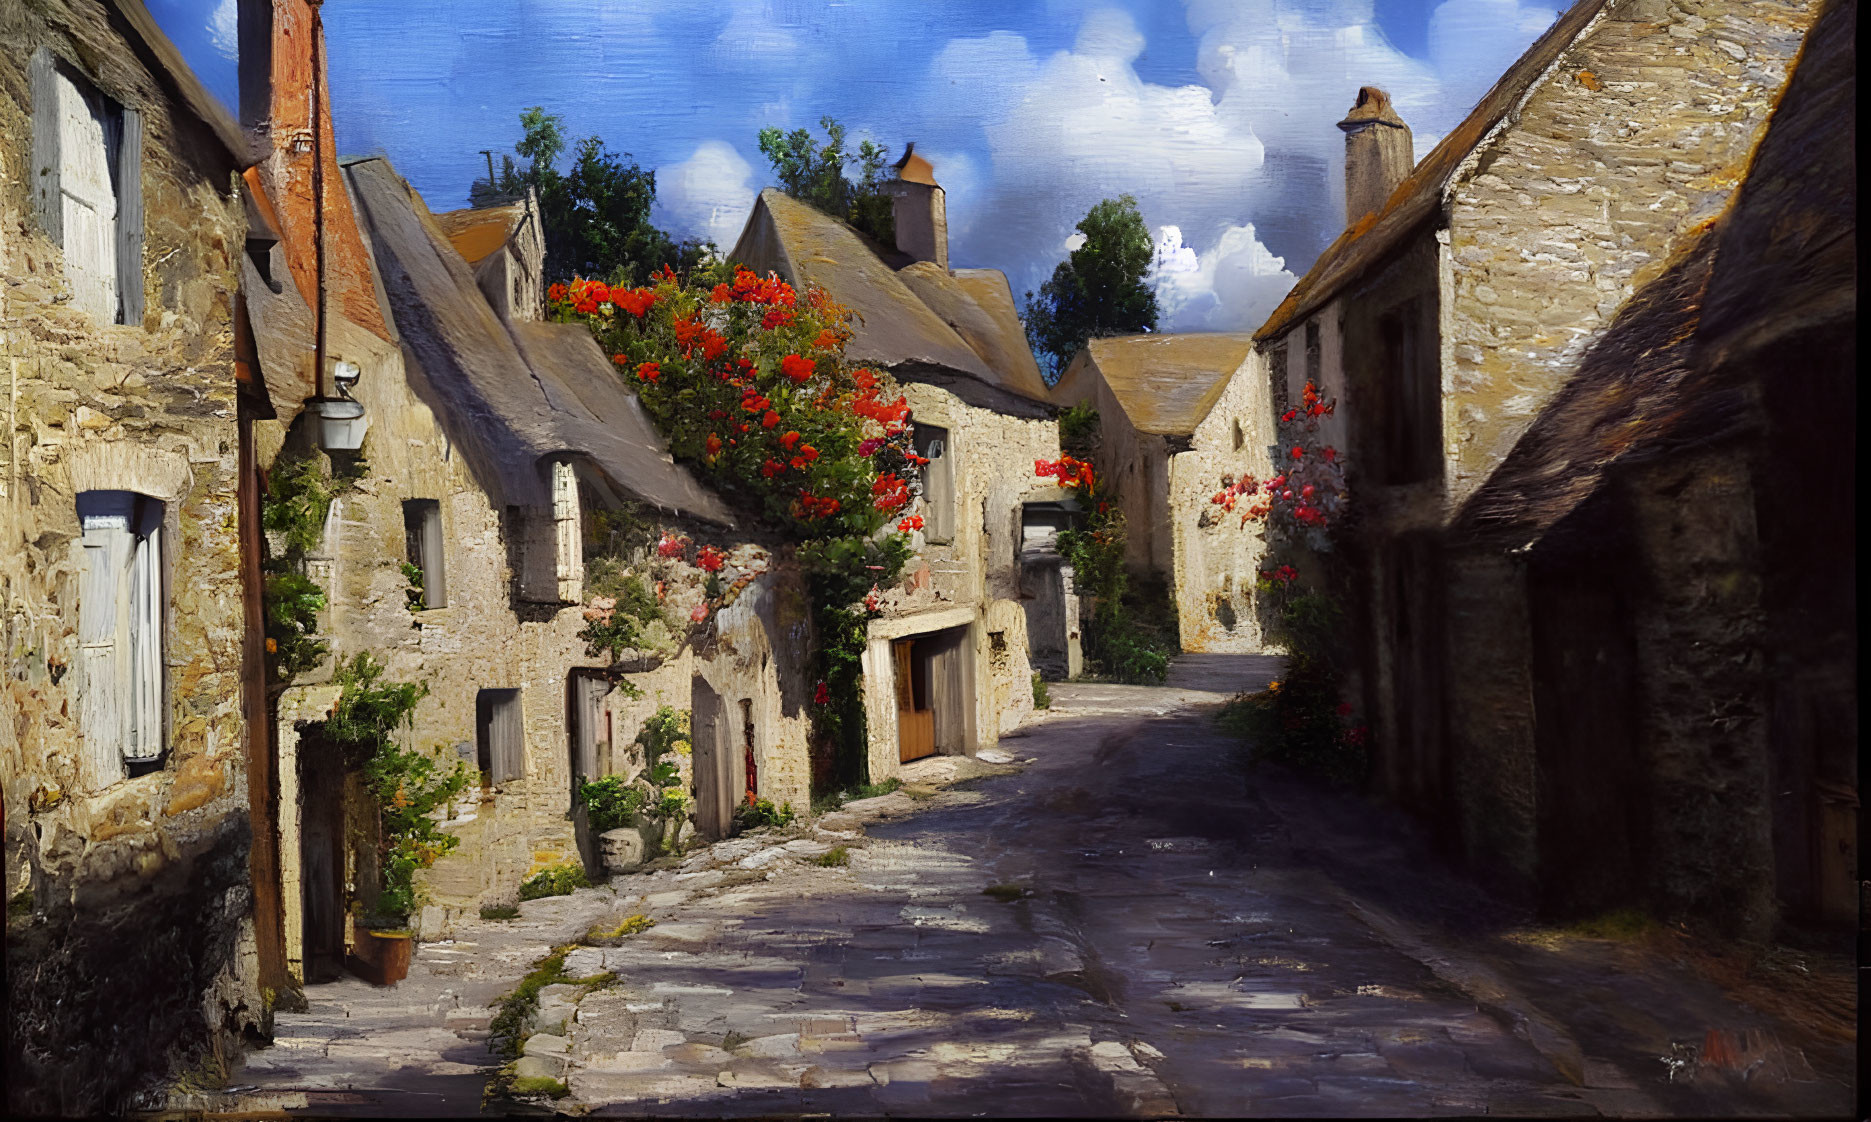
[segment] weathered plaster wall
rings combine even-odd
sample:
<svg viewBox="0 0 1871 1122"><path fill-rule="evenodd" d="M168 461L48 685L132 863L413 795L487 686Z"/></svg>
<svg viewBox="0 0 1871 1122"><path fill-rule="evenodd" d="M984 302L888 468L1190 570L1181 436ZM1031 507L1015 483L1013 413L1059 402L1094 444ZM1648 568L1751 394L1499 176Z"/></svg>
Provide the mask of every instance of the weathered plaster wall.
<svg viewBox="0 0 1871 1122"><path fill-rule="evenodd" d="M231 316L244 217L233 189L235 166L204 125L173 102L165 80L150 72L101 3L37 0L0 9L0 323L8 441L0 506L0 612L4 613L6 672L0 683L0 787L5 791L5 894L31 888L34 916L8 927L8 1106L15 1110L83 1115L120 1106L124 1095L210 1045L215 1033L265 1023L249 912L242 664L244 649L236 494L239 458ZM95 488L129 488L165 501L167 751L153 772L107 783L82 768L77 596L83 564L76 494ZM70 305L62 252L43 235L27 193L33 136L27 60L41 43L142 117L145 317L138 325L104 325Z"/></svg>
<svg viewBox="0 0 1871 1122"><path fill-rule="evenodd" d="M1447 312L1449 504L1456 506L1483 483L1631 294L1662 271L1675 249L1725 207L1756 145L1817 6L1816 0L1679 0L1615 5L1532 91L1515 123L1478 147L1451 184L1448 197L1450 281Z"/></svg>
<svg viewBox="0 0 1871 1122"><path fill-rule="evenodd" d="M922 531L911 534L918 553L901 583L883 598L884 617L872 622L865 661L867 733L872 782L896 774L899 764L891 639L968 624L974 664L975 748L989 746L1032 714L1031 668L1020 585L1019 552L1023 502L1036 493L1052 494L1034 471L1034 461L1059 457L1058 430L1055 420L1018 418L965 404L946 390L917 382L902 385L914 419L948 429L955 484L955 531L952 543L930 544ZM924 499L902 513L924 513Z"/></svg>
<svg viewBox="0 0 1871 1122"><path fill-rule="evenodd" d="M1240 514L1227 514L1211 502L1226 476L1251 475L1264 482L1272 473L1269 451L1276 439L1266 355L1252 350L1192 437L1189 450L1171 456L1168 463L1169 533L1174 561L1172 586L1183 650L1203 652L1249 652L1263 649L1264 637L1253 604L1255 576L1267 551L1264 525L1242 523Z"/></svg>

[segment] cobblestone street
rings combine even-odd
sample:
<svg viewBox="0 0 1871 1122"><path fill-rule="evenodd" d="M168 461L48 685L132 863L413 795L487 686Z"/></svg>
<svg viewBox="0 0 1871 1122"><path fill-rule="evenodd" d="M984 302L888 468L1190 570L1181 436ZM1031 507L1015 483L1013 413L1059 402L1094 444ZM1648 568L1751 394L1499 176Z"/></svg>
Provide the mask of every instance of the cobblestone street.
<svg viewBox="0 0 1871 1122"><path fill-rule="evenodd" d="M1619 975L1588 955L1598 989L1569 985L1560 956L1533 966L1546 983L1613 1006L1586 1026L1535 1006L1505 960L1468 953L1437 937L1487 901L1345 805L1246 794L1211 705L1272 673L1272 660L1190 656L1178 661L1167 688L1055 684L1053 711L977 761L938 757L912 764L907 787L791 829L744 836L693 854L682 867L523 905L519 920L476 924L451 943L422 945L407 982L383 991L354 980L310 989L311 1011L278 1016L278 1043L252 1055L231 1092L170 1102L172 1109L443 1115L475 1112L497 1060L487 1054L488 1006L552 947L639 913L657 921L643 933L569 952L566 975L616 974L612 986L547 988L518 1074L564 1080L570 1096L523 1106L602 1115L836 1114L1069 1115L1827 1114L1849 1111L1850 1043L1807 1042L1684 973L1653 994L1646 974ZM1766 1063L1747 1080L1669 1060L1672 1044L1725 1028L1756 1029ZM843 845L848 867L814 862Z"/></svg>

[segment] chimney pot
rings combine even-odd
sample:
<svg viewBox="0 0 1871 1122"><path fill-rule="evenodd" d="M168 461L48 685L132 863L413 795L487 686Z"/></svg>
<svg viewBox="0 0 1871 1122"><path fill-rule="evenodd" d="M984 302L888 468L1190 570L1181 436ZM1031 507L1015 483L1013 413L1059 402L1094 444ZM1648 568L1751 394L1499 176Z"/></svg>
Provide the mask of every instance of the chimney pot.
<svg viewBox="0 0 1871 1122"><path fill-rule="evenodd" d="M1393 191L1408 176L1414 165L1413 142L1410 129L1396 113L1387 94L1377 87L1365 86L1360 89L1353 107L1338 127L1346 133L1345 187L1347 225L1354 225L1366 215L1380 210Z"/></svg>

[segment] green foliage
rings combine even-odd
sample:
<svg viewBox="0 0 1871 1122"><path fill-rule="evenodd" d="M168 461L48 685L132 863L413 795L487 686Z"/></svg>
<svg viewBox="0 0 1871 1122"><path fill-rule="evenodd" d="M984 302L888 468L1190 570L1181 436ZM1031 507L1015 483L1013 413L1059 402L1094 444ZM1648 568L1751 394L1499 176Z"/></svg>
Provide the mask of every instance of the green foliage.
<svg viewBox="0 0 1871 1122"><path fill-rule="evenodd" d="M568 1086L562 1081L548 1077L520 1077L514 1079L510 1086L511 1093L517 1095L545 1095L555 1099L563 1098L570 1094Z"/></svg>
<svg viewBox="0 0 1871 1122"><path fill-rule="evenodd" d="M365 784L379 808L381 885L372 911L392 923L405 922L417 904L414 875L459 845L459 838L442 830L433 813L459 797L475 775L464 761L444 771L437 758L399 746L396 735L411 724L415 707L429 692L426 683L382 682L383 667L364 651L340 666L334 680L342 691L330 717L323 724L323 735L361 768Z"/></svg>
<svg viewBox="0 0 1871 1122"><path fill-rule="evenodd" d="M1132 195L1098 202L1076 226L1085 239L1042 285L1037 297L1029 291L1023 312L1029 341L1049 381L1055 381L1089 339L1154 330L1160 314L1154 292L1144 281L1155 248Z"/></svg>
<svg viewBox="0 0 1871 1122"><path fill-rule="evenodd" d="M24 887L7 902L7 917L12 918L20 918L32 915L34 903L34 895L30 887Z"/></svg>
<svg viewBox="0 0 1871 1122"><path fill-rule="evenodd" d="M507 905L487 905L481 907L479 913L481 919L488 921L503 921L515 919L520 915L518 907Z"/></svg>
<svg viewBox="0 0 1871 1122"><path fill-rule="evenodd" d="M758 148L768 159L784 193L827 214L843 220L888 249L896 248L892 200L885 190L888 149L867 140L862 142L854 155L845 150L846 129L828 115L819 121L827 139L822 145L804 127L787 132L769 126L758 133ZM847 166L856 163L856 179L847 175Z"/></svg>
<svg viewBox="0 0 1871 1122"><path fill-rule="evenodd" d="M983 894L1003 903L1011 902L1030 895L1029 890L1022 886L1009 883L1000 883L989 886L983 890Z"/></svg>
<svg viewBox="0 0 1871 1122"><path fill-rule="evenodd" d="M795 814L789 803L776 806L770 799L760 798L750 805L744 804L736 808L734 814L734 826L737 833L745 830L764 827L785 827L794 820Z"/></svg>
<svg viewBox="0 0 1871 1122"><path fill-rule="evenodd" d="M619 940L645 931L655 926L656 920L643 914L635 914L624 919L614 928L607 930L600 926L594 926L588 930L583 940L587 945L615 945Z"/></svg>
<svg viewBox="0 0 1871 1122"><path fill-rule="evenodd" d="M1037 671L1032 674L1032 690L1034 706L1038 709L1050 709L1050 699L1049 686Z"/></svg>
<svg viewBox="0 0 1871 1122"><path fill-rule="evenodd" d="M261 522L265 531L283 536L287 559L295 560L317 547L321 540L335 489L328 484L319 456L314 453L297 458L281 458L266 474L266 490L262 501Z"/></svg>
<svg viewBox="0 0 1871 1122"><path fill-rule="evenodd" d="M611 775L581 784L578 795L586 809L590 829L595 835L634 824L648 802L642 789L628 784L622 776Z"/></svg>
<svg viewBox="0 0 1871 1122"><path fill-rule="evenodd" d="M821 867L836 868L848 867L850 862L850 851L848 846L838 845L813 859L813 863Z"/></svg>
<svg viewBox="0 0 1871 1122"><path fill-rule="evenodd" d="M328 603L322 589L302 573L295 571L274 571L264 576L263 597L268 658L275 678L284 683L318 666L329 653L329 642L317 638L318 614Z"/></svg>
<svg viewBox="0 0 1871 1122"><path fill-rule="evenodd" d="M407 610L413 613L422 611L425 607L424 590L424 573L420 566L404 561L400 567L407 585L405 591Z"/></svg>
<svg viewBox="0 0 1871 1122"><path fill-rule="evenodd" d="M852 791L849 801L857 801L881 796L892 793L902 788L904 782L898 777L892 776L878 783L867 783L859 786Z"/></svg>
<svg viewBox="0 0 1871 1122"><path fill-rule="evenodd" d="M1082 459L1090 459L1097 448L1101 431L1099 413L1088 401L1066 408L1058 417L1060 444L1063 452Z"/></svg>
<svg viewBox="0 0 1871 1122"><path fill-rule="evenodd" d="M568 863L541 870L522 882L518 891L521 901L572 894L577 889L591 886L582 865L575 863Z"/></svg>
<svg viewBox="0 0 1871 1122"><path fill-rule="evenodd" d="M575 944L567 944L555 948L536 963L533 969L508 993L489 1004L497 1011L490 1024L489 1049L495 1053L510 1059L518 1056L526 1033L527 1021L538 1008L539 992L550 985L574 981L564 971L564 962Z"/></svg>
<svg viewBox="0 0 1871 1122"><path fill-rule="evenodd" d="M1239 694L1225 705L1218 717L1221 726L1243 740L1243 765L1267 759L1337 784L1351 786L1363 781L1367 768L1367 730L1350 719L1350 707L1342 702L1342 614L1337 603L1323 593L1282 586L1272 594L1279 597L1275 626L1269 630L1290 652L1282 677L1263 691Z"/></svg>
<svg viewBox="0 0 1871 1122"><path fill-rule="evenodd" d="M514 151L527 162L518 165L511 156L503 156L493 182L478 178L470 188L471 206L492 206L523 196L529 185L537 194L545 242L547 279L564 281L574 275L605 278L617 284L640 283L665 266L685 272L695 269L714 248L710 244L692 241L676 242L649 222L656 192L655 171L641 168L629 155L612 153L597 136L569 141L561 117L534 106L520 113L523 134ZM570 169L560 172L558 164L569 149Z"/></svg>

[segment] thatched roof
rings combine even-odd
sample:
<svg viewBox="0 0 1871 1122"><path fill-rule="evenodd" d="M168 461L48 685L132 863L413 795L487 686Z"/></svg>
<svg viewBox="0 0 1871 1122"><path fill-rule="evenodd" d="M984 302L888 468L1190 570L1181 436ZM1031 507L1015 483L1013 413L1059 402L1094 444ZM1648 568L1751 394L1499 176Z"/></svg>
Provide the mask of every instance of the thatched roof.
<svg viewBox="0 0 1871 1122"><path fill-rule="evenodd" d="M1063 407L1079 404L1091 397L1097 380L1102 379L1138 432L1170 436L1188 436L1202 423L1252 349L1253 335L1244 333L1144 334L1090 340L1052 389L1055 402Z"/></svg>
<svg viewBox="0 0 1871 1122"><path fill-rule="evenodd" d="M970 403L1018 415L1045 415L1047 396L1013 307L1012 294L1001 274L998 286L984 277L993 270L964 270L947 277L934 265L911 264L897 272L874 245L844 223L772 188L761 194L730 257L758 272L776 272L795 285L816 284L854 315L854 333L846 351L854 360L887 368L899 378L942 385Z"/></svg>
<svg viewBox="0 0 1871 1122"><path fill-rule="evenodd" d="M477 287L471 270L413 189L381 158L351 163L347 174L369 227L370 238L409 365L419 371L447 430L492 493L507 504L542 505L549 500L540 466L542 459L572 454L600 472L614 488L660 508L729 525L733 520L723 504L669 457L661 438L587 332L576 326L502 321Z"/></svg>
<svg viewBox="0 0 1871 1122"><path fill-rule="evenodd" d="M500 206L464 209L434 214L434 219L455 249L469 265L475 265L507 244L516 228L526 217L527 207L523 202Z"/></svg>
<svg viewBox="0 0 1871 1122"><path fill-rule="evenodd" d="M1463 161L1492 131L1515 111L1535 83L1581 35L1602 10L1608 0L1581 0L1567 11L1506 72L1462 123L1448 133L1397 187L1381 209L1350 226L1320 256L1254 336L1259 342L1276 338L1337 295L1342 288L1385 259L1441 208L1443 191Z"/></svg>

